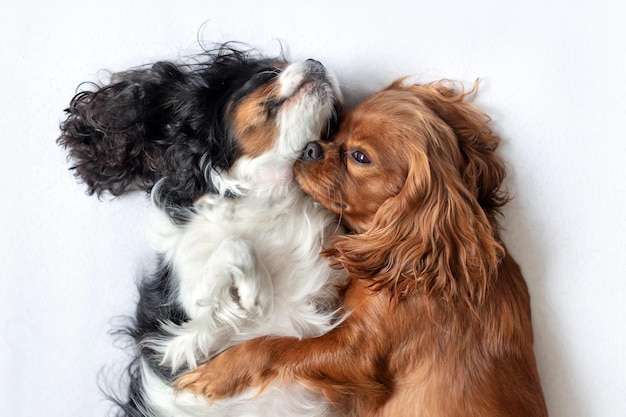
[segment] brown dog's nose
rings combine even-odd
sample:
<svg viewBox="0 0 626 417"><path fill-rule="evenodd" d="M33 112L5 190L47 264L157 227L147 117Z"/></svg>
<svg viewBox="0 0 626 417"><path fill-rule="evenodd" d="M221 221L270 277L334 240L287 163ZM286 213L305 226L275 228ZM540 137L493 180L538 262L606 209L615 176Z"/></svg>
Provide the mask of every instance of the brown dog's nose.
<svg viewBox="0 0 626 417"><path fill-rule="evenodd" d="M307 161L320 160L324 159L324 153L322 147L316 142L311 142L306 145L302 155L302 160Z"/></svg>

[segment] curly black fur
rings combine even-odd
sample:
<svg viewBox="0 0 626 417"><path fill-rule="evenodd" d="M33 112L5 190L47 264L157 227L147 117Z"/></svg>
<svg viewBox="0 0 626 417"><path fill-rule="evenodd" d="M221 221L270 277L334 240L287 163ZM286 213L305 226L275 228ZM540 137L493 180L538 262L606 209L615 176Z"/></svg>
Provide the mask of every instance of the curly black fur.
<svg viewBox="0 0 626 417"><path fill-rule="evenodd" d="M116 196L138 189L150 192L154 185L161 180L161 196L165 205L188 205L201 194L216 191L206 175L210 169L227 170L237 158L237 150L224 125L224 111L230 99L243 93L237 90L255 87L248 85L250 80L284 60L261 57L252 50L240 51L228 44L224 44L197 57L194 63L157 62L150 67L112 74L109 85L97 86L95 91L82 91L75 95L66 111L68 117L61 125L62 133L57 142L69 150L76 176L87 185L89 194L109 192Z"/></svg>

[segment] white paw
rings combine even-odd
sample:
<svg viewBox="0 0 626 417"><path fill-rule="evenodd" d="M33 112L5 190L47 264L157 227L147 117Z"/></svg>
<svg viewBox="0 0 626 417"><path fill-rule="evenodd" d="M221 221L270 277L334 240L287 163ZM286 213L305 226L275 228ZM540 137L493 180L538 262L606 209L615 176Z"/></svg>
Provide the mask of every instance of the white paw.
<svg viewBox="0 0 626 417"><path fill-rule="evenodd" d="M261 262L257 262L256 257L253 257L253 262L246 262L239 265L240 269L237 271L233 271L231 294L242 309L248 312L249 318L264 317L272 310L274 303L273 304L274 291L269 273L265 267Z"/></svg>
<svg viewBox="0 0 626 417"><path fill-rule="evenodd" d="M232 325L244 318L256 318L266 316L273 308L273 288L269 272L257 256L252 243L239 237L232 236L223 240L208 252L202 263L186 262L184 257L180 256L180 262L176 264L176 274L180 282L179 301L192 321L197 318L223 320ZM194 255L192 259L202 259L201 253Z"/></svg>
<svg viewBox="0 0 626 417"><path fill-rule="evenodd" d="M160 350L163 355L161 365L171 368L173 374L187 364L191 368L197 367L198 362L208 359L213 343L213 339L210 331L203 329L199 326L203 322L200 320L192 320L180 326L171 325L164 328L173 337L168 340L163 340L158 344L162 345Z"/></svg>
<svg viewBox="0 0 626 417"><path fill-rule="evenodd" d="M201 361L224 348L223 343L233 335L244 331L249 321L264 320L273 309L273 288L270 275L267 269L258 258L251 243L238 237L229 237L221 242L210 254L204 263L192 268L184 268L190 264L177 265L177 275L181 282L179 299L190 319L181 325L167 325L163 328L169 336L152 342L156 350L163 355L162 364L176 371L186 364L193 368Z"/></svg>

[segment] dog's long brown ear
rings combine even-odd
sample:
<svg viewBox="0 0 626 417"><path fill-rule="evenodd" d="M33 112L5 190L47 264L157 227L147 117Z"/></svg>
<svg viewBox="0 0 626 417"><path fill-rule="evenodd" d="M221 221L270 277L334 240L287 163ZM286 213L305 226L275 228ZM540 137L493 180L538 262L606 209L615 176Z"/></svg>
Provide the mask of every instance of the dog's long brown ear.
<svg viewBox="0 0 626 417"><path fill-rule="evenodd" d="M478 83L474 84L473 88L467 92L450 81L443 80L426 85L411 85L407 87L400 86L397 82L393 84L398 88L406 88L417 95L434 113L452 129L458 141L459 148L464 158L461 168L462 179L470 191L476 195L479 203L489 216L495 215L499 208L508 202L508 196L501 188L506 174L504 163L496 151L501 139L492 130L489 125L491 119L470 102L470 98L474 96L478 88Z"/></svg>
<svg viewBox="0 0 626 417"><path fill-rule="evenodd" d="M415 123L420 123L415 143L406 144L405 153L409 169L405 184L399 193L382 204L376 214L373 227L366 233L342 238L327 253L336 263L344 266L355 276L371 281L371 287L376 290L387 289L399 296L418 291L447 299L457 296L467 299L481 298L500 261L503 251L490 212L499 202L492 200L499 187L503 173L498 165L499 159L492 156L493 150L481 137L482 133L464 125L465 121L454 119L468 113L461 98L452 98L445 89L443 94L430 90L433 96L428 100L419 99L428 106L418 108ZM436 110L428 111L438 98L449 103L436 105Z"/></svg>
<svg viewBox="0 0 626 417"><path fill-rule="evenodd" d="M365 233L342 238L327 252L335 263L346 267L354 276L371 281L371 288L375 290L389 289L391 293L401 297L417 290L447 299L457 295L481 298L490 278L494 274L502 254L502 248L496 238L491 223L478 203L459 178L449 177L442 178L436 174L429 180L430 184L424 186L422 175L411 172L404 187L398 195L386 201L378 211L372 229Z"/></svg>

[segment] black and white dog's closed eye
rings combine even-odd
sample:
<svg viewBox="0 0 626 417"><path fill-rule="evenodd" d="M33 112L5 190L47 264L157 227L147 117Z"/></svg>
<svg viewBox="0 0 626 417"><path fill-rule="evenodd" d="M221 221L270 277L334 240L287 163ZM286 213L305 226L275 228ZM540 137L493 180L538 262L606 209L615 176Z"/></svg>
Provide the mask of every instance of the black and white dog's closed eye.
<svg viewBox="0 0 626 417"><path fill-rule="evenodd" d="M274 386L262 392L210 404L185 392L175 392L170 385L175 376L238 342L263 335L314 337L331 329L338 321L338 289L346 282L343 272L332 270L319 253L324 240L341 231L335 218L304 194L293 180L292 168L307 143L318 139L335 125L342 97L334 77L316 60L291 64L224 45L197 58L192 66L162 61L149 67L111 75L111 83L76 95L69 106L58 143L67 148L76 176L87 185L89 193L121 195L137 189L152 193L153 204L147 234L159 260L159 268L141 282L136 315L128 331L135 341L136 358L130 368L130 392L115 400L123 416L267 416L329 416L337 413L323 397L298 386Z"/></svg>
<svg viewBox="0 0 626 417"><path fill-rule="evenodd" d="M93 91L82 91L74 97L67 111L67 118L61 125L62 134L57 143L67 148L77 177L87 185L90 194L108 192L116 196L135 189L150 191L157 181L163 180L162 197L169 203L188 205L202 193L217 191L207 178L210 169L226 170L235 162L240 153L234 138L230 135L226 112L234 99L244 96L277 76L286 64L282 59L270 59L251 56L250 52L232 49L225 45L188 65L165 62L158 62L149 67L113 74L109 84L98 87ZM262 75L258 82L250 82Z"/></svg>

